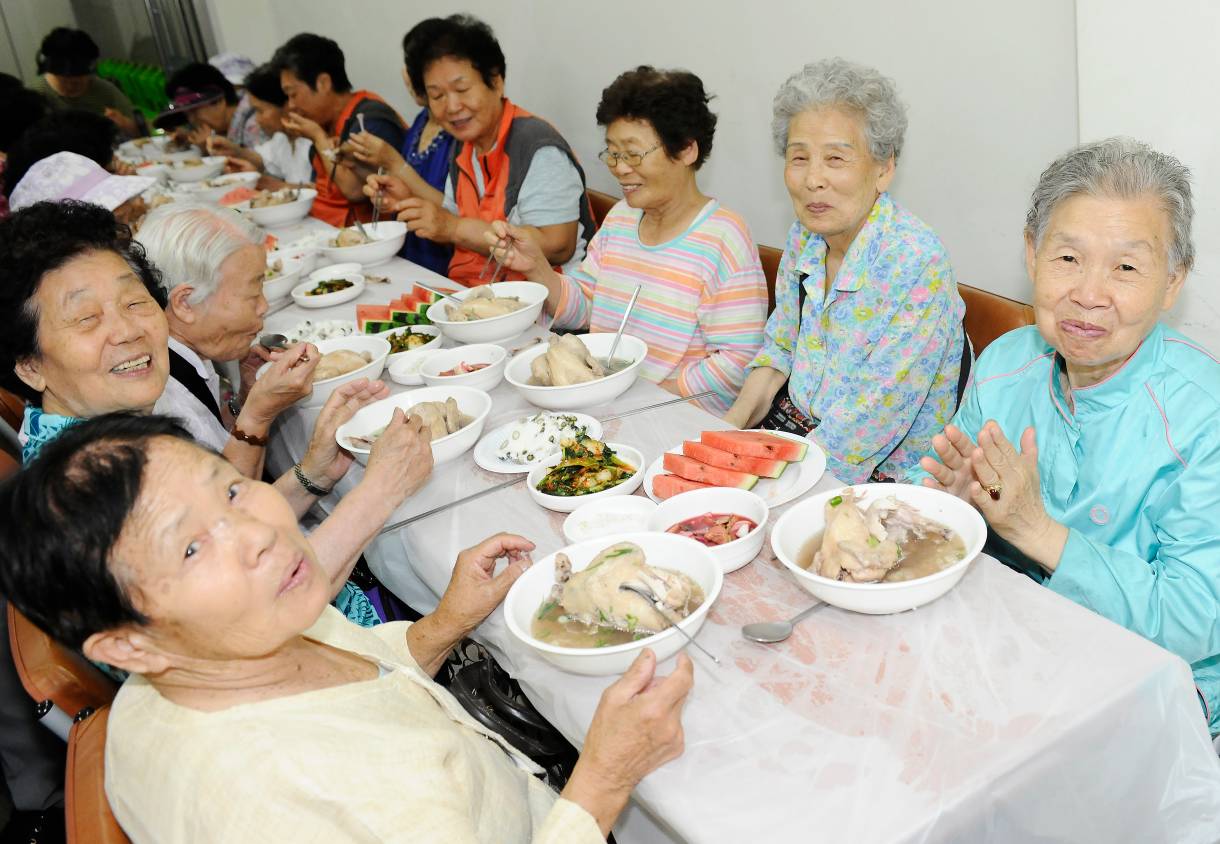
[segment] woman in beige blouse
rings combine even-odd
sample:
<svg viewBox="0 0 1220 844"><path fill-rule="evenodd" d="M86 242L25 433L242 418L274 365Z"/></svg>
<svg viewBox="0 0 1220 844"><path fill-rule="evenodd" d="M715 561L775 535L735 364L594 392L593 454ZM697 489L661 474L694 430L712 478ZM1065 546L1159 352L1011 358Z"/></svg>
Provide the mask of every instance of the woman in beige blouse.
<svg viewBox="0 0 1220 844"><path fill-rule="evenodd" d="M655 658L647 651L602 697L573 776L558 796L533 775L539 771L525 756L479 725L432 678L453 646L492 612L528 565L532 542L503 533L459 554L449 586L436 611L417 622L358 628L327 605L329 586L291 508L273 487L243 476L221 457L200 447L169 417L109 414L70 427L0 493L0 511L24 516L0 521L0 592L57 640L132 673L113 702L105 755L107 794L117 819L134 842L290 841L363 842L602 842L641 777L682 752L681 708L693 681L691 663L682 655L673 674L654 682Z"/></svg>

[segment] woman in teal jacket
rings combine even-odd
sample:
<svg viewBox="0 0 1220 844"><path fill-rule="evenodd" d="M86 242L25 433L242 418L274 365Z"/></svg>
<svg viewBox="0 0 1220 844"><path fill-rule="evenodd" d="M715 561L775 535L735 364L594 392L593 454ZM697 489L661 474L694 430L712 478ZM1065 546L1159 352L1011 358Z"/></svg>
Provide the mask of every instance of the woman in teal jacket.
<svg viewBox="0 0 1220 844"><path fill-rule="evenodd" d="M1205 350L1159 321L1176 299L1193 262L1190 172L1176 160L1129 139L1110 139L1071 150L1045 170L1034 192L1025 230L1027 268L1034 285L1036 326L1013 331L993 343L978 360L971 385L951 425L933 441L936 457L925 457L911 479L955 493L978 507L999 540L998 556L1045 583L1049 588L1166 648L1190 663L1212 734L1220 733L1220 513L1220 364Z"/></svg>

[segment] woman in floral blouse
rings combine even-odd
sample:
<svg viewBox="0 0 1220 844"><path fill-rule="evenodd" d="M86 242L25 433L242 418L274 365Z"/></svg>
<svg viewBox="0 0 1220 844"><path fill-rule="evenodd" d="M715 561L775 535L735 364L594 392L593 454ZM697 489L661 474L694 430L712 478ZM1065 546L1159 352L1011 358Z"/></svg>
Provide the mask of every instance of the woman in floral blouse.
<svg viewBox="0 0 1220 844"><path fill-rule="evenodd" d="M764 341L739 396L725 418L738 427L764 427L810 435L827 453L829 472L849 483L899 476L915 464L957 409L960 367L966 354L962 322L964 310L945 248L930 227L894 202L886 191L893 178L906 126L905 110L891 81L869 68L833 59L811 64L787 80L774 98L772 127L776 145L785 158L785 180L797 217L789 233L776 284L776 308L767 322Z"/></svg>

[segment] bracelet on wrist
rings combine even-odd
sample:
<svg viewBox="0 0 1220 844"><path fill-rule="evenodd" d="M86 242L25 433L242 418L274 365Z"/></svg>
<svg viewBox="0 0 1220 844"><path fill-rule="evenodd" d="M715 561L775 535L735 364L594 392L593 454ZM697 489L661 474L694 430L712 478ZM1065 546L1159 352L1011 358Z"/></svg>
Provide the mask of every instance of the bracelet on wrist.
<svg viewBox="0 0 1220 844"><path fill-rule="evenodd" d="M293 472L296 479L305 490L312 495L319 497L324 497L330 494L333 488L331 489L322 488L306 476L300 464L293 465Z"/></svg>
<svg viewBox="0 0 1220 844"><path fill-rule="evenodd" d="M248 444L252 446L263 448L268 444L268 438L265 436L259 436L247 433L235 426L232 430L231 434L234 439Z"/></svg>

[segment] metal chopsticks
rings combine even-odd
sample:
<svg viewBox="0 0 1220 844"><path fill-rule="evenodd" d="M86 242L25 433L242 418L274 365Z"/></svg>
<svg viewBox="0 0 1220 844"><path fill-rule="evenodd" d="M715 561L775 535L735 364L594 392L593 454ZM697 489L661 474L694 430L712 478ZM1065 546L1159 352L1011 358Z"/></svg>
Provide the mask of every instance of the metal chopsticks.
<svg viewBox="0 0 1220 844"><path fill-rule="evenodd" d="M617 414L600 419L601 422L605 422L617 420L629 416L649 411L673 404L696 400L714 395L714 391L706 390L689 396L679 397L633 409Z"/></svg>
<svg viewBox="0 0 1220 844"><path fill-rule="evenodd" d="M526 479L527 473L458 499L405 519L388 525L379 530L379 535L396 530L412 523L437 514L446 510L479 498L505 488L518 484Z"/></svg>

